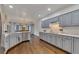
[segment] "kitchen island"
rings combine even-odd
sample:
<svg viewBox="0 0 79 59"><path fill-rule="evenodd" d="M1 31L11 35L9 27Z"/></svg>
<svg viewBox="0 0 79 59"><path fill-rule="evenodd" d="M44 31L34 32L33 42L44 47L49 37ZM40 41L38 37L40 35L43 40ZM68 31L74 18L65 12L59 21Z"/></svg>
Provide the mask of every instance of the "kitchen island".
<svg viewBox="0 0 79 59"><path fill-rule="evenodd" d="M4 40L4 42L5 52L12 47L20 43L25 41L29 41L31 39L31 35L29 31L25 32L24 30L24 32L20 32L8 33L3 34L5 35Z"/></svg>
<svg viewBox="0 0 79 59"><path fill-rule="evenodd" d="M61 49L70 53L75 53L75 54L79 53L79 35L75 35L62 33L52 33L40 32L39 35L40 35L40 39L41 39L46 42L50 43L50 44L55 46Z"/></svg>

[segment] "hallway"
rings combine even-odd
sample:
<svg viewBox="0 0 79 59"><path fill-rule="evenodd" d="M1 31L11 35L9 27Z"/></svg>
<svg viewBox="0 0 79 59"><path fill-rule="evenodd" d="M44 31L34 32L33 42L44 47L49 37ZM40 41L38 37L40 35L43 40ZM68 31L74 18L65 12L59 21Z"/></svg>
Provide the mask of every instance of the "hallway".
<svg viewBox="0 0 79 59"><path fill-rule="evenodd" d="M51 46L44 42L40 40L39 39L38 37L34 37L33 39L32 37L32 42L24 42L17 46L11 49L6 53L9 54L64 54L66 53L56 48Z"/></svg>

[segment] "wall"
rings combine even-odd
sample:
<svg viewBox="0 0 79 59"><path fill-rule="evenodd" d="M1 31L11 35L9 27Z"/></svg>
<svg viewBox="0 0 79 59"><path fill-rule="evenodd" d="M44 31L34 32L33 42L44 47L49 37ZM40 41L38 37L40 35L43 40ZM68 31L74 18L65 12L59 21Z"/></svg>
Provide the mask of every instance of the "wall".
<svg viewBox="0 0 79 59"><path fill-rule="evenodd" d="M0 10L1 16L2 28L2 33L1 42L1 46L4 46L4 34L3 36L4 33L4 29L3 31L4 27L5 19L5 15L4 11L2 7L2 5L0 5Z"/></svg>
<svg viewBox="0 0 79 59"><path fill-rule="evenodd" d="M50 16L43 19L41 21L48 19L53 17L58 16L62 14L66 13L79 9L79 5L74 5L70 7L69 7L57 12L54 14L50 15ZM79 34L79 27L64 27L63 29L63 33L74 34ZM44 29L48 30L46 31L49 32L47 31L51 32L47 29L49 28L41 28L41 31Z"/></svg>
<svg viewBox="0 0 79 59"><path fill-rule="evenodd" d="M39 36L39 32L41 31L40 20L36 20L34 23L34 34L38 36Z"/></svg>

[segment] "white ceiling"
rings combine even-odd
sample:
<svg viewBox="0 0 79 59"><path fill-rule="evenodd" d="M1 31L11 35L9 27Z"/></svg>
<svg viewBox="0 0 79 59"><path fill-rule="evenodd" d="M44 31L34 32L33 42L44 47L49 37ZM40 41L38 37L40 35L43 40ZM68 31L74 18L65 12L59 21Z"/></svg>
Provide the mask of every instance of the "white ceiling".
<svg viewBox="0 0 79 59"><path fill-rule="evenodd" d="M8 17L9 19L10 17L11 21L16 21L17 19L17 21L25 19L23 20L27 20L26 23L29 19L31 22L38 20L39 20L49 15L50 14L55 13L57 11L61 10L70 6L72 5L66 4L17 4L11 5L15 8L9 8L9 4L5 4L4 6L6 14ZM50 12L46 9L51 8L51 11ZM40 14L40 17L37 16Z"/></svg>

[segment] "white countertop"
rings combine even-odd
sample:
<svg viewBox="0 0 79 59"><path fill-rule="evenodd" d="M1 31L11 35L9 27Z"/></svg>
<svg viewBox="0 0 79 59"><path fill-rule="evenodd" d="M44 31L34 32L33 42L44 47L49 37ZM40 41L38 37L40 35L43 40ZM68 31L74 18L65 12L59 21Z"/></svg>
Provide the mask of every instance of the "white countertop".
<svg viewBox="0 0 79 59"><path fill-rule="evenodd" d="M56 33L60 35L70 36L75 37L79 37L79 35L68 34L62 33Z"/></svg>
<svg viewBox="0 0 79 59"><path fill-rule="evenodd" d="M79 35L70 34L64 33L50 33L53 34L63 35L67 36L78 37L79 39ZM45 32L43 33L47 33L49 32Z"/></svg>
<svg viewBox="0 0 79 59"><path fill-rule="evenodd" d="M16 33L31 33L29 32L14 32L8 33L9 32L5 33L4 34L6 38L9 34L10 35Z"/></svg>

